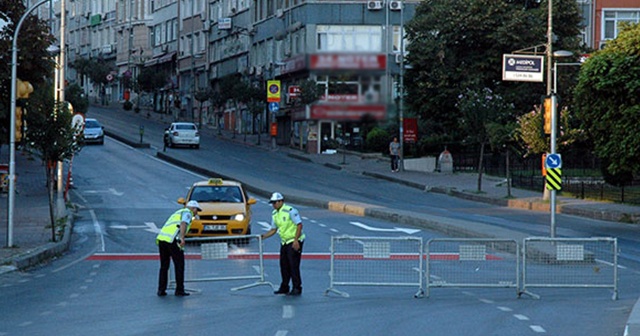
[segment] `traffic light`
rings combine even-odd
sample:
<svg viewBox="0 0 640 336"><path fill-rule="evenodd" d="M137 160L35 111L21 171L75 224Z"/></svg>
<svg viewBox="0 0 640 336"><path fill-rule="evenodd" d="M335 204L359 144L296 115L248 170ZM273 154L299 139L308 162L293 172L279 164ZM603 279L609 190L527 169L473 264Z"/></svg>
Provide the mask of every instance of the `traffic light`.
<svg viewBox="0 0 640 336"><path fill-rule="evenodd" d="M546 97L545 96L543 105L544 109L544 130L545 134L551 134L551 130L552 108L552 101L550 97Z"/></svg>
<svg viewBox="0 0 640 336"><path fill-rule="evenodd" d="M33 92L33 86L28 82L17 79L17 86L16 117L15 142L19 142L22 140L24 131L26 129L25 114L26 99L29 99L29 94Z"/></svg>

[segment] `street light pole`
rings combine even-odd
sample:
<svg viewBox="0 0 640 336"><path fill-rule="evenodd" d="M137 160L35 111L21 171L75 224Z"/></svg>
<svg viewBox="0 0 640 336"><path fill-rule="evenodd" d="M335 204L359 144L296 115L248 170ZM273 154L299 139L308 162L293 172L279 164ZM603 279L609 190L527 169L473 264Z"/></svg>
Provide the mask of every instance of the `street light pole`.
<svg viewBox="0 0 640 336"><path fill-rule="evenodd" d="M28 15L37 8L49 0L41 0L32 7L26 10L16 26L13 37L12 42L11 80L10 113L10 149L9 172L8 207L7 216L8 220L7 223L8 227L7 232L7 247L13 247L13 211L15 207L15 156L16 120L17 90L17 42L20 29Z"/></svg>
<svg viewBox="0 0 640 336"><path fill-rule="evenodd" d="M548 19L547 42L546 48L547 64L547 96L550 96L551 102L551 116L550 147L550 154L556 154L556 105L555 86L552 90L552 72L553 52L552 48L553 38L553 0L548 0ZM550 190L550 237L554 239L556 228L556 190Z"/></svg>

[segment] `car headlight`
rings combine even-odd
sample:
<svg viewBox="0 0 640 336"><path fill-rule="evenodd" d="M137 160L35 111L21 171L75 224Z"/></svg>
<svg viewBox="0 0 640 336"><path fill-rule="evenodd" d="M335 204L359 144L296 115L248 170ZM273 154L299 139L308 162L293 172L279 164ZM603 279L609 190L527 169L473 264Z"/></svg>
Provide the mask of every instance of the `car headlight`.
<svg viewBox="0 0 640 336"><path fill-rule="evenodd" d="M232 216L232 219L236 221L243 221L245 219L245 215L241 213L239 214L235 214L237 215Z"/></svg>

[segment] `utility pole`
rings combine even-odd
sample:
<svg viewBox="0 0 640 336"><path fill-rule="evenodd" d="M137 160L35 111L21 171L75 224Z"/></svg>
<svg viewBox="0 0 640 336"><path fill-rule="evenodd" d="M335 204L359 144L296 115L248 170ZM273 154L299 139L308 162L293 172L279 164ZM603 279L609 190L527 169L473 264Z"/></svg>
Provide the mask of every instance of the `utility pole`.
<svg viewBox="0 0 640 336"><path fill-rule="evenodd" d="M551 116L550 149L550 154L556 154L556 128L557 113L555 87L552 88L552 72L553 52L552 48L553 38L553 0L548 0L548 26L546 51L547 61L547 94L551 99ZM550 237L553 238L556 236L556 190L550 190Z"/></svg>

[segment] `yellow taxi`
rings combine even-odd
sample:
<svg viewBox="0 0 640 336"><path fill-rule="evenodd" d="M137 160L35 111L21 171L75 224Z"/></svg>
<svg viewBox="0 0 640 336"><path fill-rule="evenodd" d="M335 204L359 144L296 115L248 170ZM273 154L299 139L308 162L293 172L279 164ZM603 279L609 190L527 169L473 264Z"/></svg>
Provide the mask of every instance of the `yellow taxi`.
<svg viewBox="0 0 640 336"><path fill-rule="evenodd" d="M190 229L185 237L210 237L223 236L246 235L251 234L251 206L257 202L256 199L248 197L240 182L224 180L217 178L213 178L208 180L194 183L187 194L186 200L183 198L178 199L178 203L184 204L191 200L196 200L199 204L202 211L198 213L197 217L193 219Z"/></svg>

